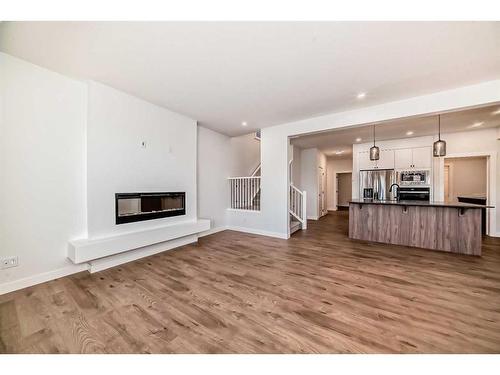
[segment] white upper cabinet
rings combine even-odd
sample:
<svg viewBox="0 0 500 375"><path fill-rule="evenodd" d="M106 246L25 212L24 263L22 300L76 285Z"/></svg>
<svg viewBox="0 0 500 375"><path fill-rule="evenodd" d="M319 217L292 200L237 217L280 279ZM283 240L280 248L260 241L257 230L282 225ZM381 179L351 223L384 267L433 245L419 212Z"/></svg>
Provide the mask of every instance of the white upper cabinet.
<svg viewBox="0 0 500 375"><path fill-rule="evenodd" d="M413 167L419 169L430 169L431 167L432 162L431 147L420 147L416 148L413 148Z"/></svg>
<svg viewBox="0 0 500 375"><path fill-rule="evenodd" d="M432 164L431 147L419 147L415 148L401 149L395 150L395 168L398 169L430 169Z"/></svg>
<svg viewBox="0 0 500 375"><path fill-rule="evenodd" d="M358 165L360 170L373 169L375 169L376 163L375 165L375 161L371 161L369 157L369 153L368 151L358 152Z"/></svg>
<svg viewBox="0 0 500 375"><path fill-rule="evenodd" d="M377 170L378 169L394 169L395 167L395 163L394 150L382 150L381 148L380 153L380 157L378 161L376 161Z"/></svg>
<svg viewBox="0 0 500 375"><path fill-rule="evenodd" d="M358 165L360 170L375 169L394 169L394 150L389 150L383 149L385 150L380 149L380 156L379 160L375 161L371 161L369 157L369 151L363 151L358 153Z"/></svg>
<svg viewBox="0 0 500 375"><path fill-rule="evenodd" d="M395 151L395 168L398 169L406 169L410 168L413 163L412 156L412 149L398 149L396 150Z"/></svg>

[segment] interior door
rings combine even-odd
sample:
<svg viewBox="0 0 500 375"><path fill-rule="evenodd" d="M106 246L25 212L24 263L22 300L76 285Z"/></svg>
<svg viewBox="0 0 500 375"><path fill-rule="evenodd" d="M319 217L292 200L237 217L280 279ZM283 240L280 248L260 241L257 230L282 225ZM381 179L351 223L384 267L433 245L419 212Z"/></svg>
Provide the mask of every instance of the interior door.
<svg viewBox="0 0 500 375"><path fill-rule="evenodd" d="M342 207L349 207L349 202L352 198L352 173L337 173L337 208Z"/></svg>

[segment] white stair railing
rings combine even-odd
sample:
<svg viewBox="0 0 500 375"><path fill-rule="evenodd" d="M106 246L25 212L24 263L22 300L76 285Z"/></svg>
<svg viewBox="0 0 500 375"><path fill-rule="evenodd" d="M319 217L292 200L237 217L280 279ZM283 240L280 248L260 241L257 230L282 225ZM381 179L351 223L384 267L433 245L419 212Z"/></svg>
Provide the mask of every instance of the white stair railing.
<svg viewBox="0 0 500 375"><path fill-rule="evenodd" d="M228 177L230 193L230 208L233 209L241 210L260 211L260 200L261 178L260 176L253 176L249 177Z"/></svg>
<svg viewBox="0 0 500 375"><path fill-rule="evenodd" d="M254 176L260 175L261 166L260 162L257 167L254 170L251 175L251 177L256 177Z"/></svg>
<svg viewBox="0 0 500 375"><path fill-rule="evenodd" d="M307 229L307 210L306 203L307 195L306 191L302 191L300 190L292 184L290 184L290 204L289 213L294 217L301 223L302 229Z"/></svg>

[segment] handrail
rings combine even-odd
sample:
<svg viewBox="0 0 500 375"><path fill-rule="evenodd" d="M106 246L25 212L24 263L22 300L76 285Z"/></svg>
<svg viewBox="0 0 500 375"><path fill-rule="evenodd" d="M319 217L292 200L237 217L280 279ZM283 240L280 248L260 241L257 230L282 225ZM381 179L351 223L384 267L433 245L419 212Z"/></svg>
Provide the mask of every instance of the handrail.
<svg viewBox="0 0 500 375"><path fill-rule="evenodd" d="M260 202L261 180L261 176L255 176L251 177L247 176L241 177L228 177L230 198L229 208L233 209L255 211L260 211Z"/></svg>
<svg viewBox="0 0 500 375"><path fill-rule="evenodd" d="M307 207L306 209L307 201L307 195L306 191L302 191L295 186L290 182L290 190L289 197L290 201L289 206L289 213L298 220L301 224L303 229L307 229Z"/></svg>
<svg viewBox="0 0 500 375"><path fill-rule="evenodd" d="M259 179L262 177L260 176L243 176L239 177L227 177L227 179Z"/></svg>
<svg viewBox="0 0 500 375"><path fill-rule="evenodd" d="M261 168L261 163L259 163L257 167L254 170L251 175L253 177L255 177L257 173Z"/></svg>

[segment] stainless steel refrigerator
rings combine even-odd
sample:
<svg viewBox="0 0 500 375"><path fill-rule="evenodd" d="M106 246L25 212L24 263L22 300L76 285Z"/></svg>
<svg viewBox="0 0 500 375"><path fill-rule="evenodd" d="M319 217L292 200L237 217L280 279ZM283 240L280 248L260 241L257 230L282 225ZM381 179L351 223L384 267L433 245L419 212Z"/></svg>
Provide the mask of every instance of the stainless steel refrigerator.
<svg viewBox="0 0 500 375"><path fill-rule="evenodd" d="M390 186L394 183L396 183L396 174L394 170L390 169L385 169L383 170L364 170L360 171L360 198L364 199L390 200L394 199L394 194L389 191Z"/></svg>

